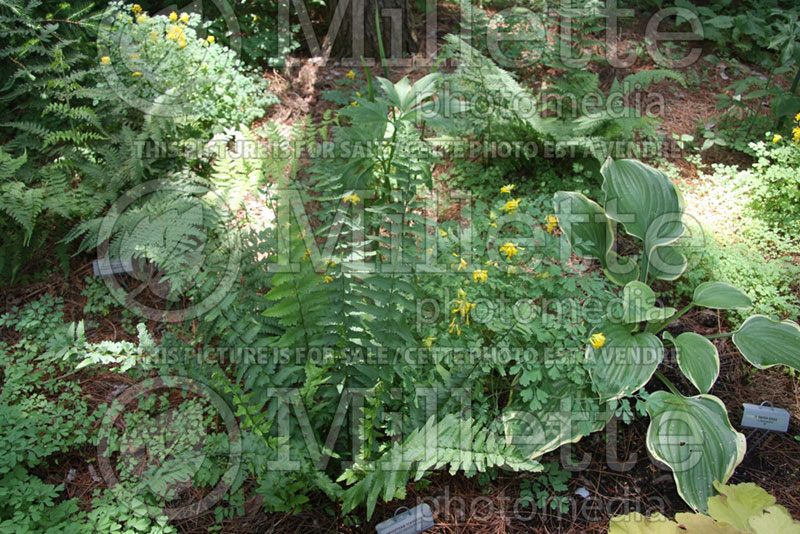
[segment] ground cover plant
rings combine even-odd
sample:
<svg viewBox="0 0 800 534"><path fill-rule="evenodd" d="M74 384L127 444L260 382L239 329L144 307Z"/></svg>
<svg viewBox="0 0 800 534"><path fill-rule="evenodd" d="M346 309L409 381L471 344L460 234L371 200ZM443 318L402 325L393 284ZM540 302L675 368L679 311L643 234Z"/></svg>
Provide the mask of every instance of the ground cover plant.
<svg viewBox="0 0 800 534"><path fill-rule="evenodd" d="M0 0L0 284L0 443L0 532L374 532L378 523L425 502L432 510L433 532L795 532L800 514L800 379L798 166L800 117L796 94L800 24L793 4L716 1L707 2L484 2L198 2L186 5ZM741 424L742 402L787 409L787 432L750 431ZM335 31L364 19L363 47Z"/></svg>

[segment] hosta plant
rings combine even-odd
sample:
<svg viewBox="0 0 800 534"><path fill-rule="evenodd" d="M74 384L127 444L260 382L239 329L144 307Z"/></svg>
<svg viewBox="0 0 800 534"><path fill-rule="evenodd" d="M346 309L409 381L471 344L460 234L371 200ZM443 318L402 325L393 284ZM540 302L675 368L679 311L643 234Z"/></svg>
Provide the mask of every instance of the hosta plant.
<svg viewBox="0 0 800 534"><path fill-rule="evenodd" d="M612 518L609 525L609 534L771 534L775 533L788 534L800 534L800 522L794 521L785 508L777 504L774 497L753 483L745 483L733 485L714 484L720 495L710 497L707 503L708 515L692 513L677 513L674 521L656 513L647 518L637 512Z"/></svg>
<svg viewBox="0 0 800 534"><path fill-rule="evenodd" d="M705 282L695 288L691 302L681 309L657 305L657 295L647 283L652 280L676 280L685 270L688 262L675 243L684 233L684 205L680 192L662 172L635 160L614 160L609 158L602 167L604 200L603 206L576 192L556 192L555 207L559 225L575 253L580 256L599 260L607 277L623 287L619 304L608 308L603 320L596 328L586 355L596 393L604 400L620 399L635 394L655 375L666 384L668 391L658 391L649 396L646 406L650 421L647 437L647 447L653 458L671 468L680 495L693 509L706 512L708 499L713 495L715 482L726 483L746 451L745 436L732 428L723 402L709 392L719 374L719 354L709 337L730 337L745 359L759 369L781 364L800 370L800 326L790 321L780 322L762 315L750 316L736 331L708 337L688 331L674 337L665 329L694 307L717 309L739 309L751 306L751 299L741 290L722 282ZM658 369L663 359L665 345L675 350L678 367L700 394L685 397ZM617 253L617 230L619 224L639 247L636 256Z"/></svg>

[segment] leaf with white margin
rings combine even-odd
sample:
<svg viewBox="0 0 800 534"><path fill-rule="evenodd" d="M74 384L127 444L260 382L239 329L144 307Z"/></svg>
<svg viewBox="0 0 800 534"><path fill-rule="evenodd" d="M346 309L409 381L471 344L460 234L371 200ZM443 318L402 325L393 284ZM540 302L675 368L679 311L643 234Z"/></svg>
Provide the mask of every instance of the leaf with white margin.
<svg viewBox="0 0 800 534"><path fill-rule="evenodd" d="M672 471L679 495L696 511L707 512L708 500L714 493L714 481L726 482L743 459L746 451L746 441L744 435L735 431L730 423L725 406L716 396L705 394L689 397L658 390L647 399L646 409L651 419L648 429L646 443L648 450L655 460L667 465Z"/></svg>
<svg viewBox="0 0 800 534"><path fill-rule="evenodd" d="M732 336L733 341L745 359L757 368L762 369L777 365L786 365L800 371L800 327L797 323L787 320L781 322L773 320L763 315L755 315L748 318Z"/></svg>
<svg viewBox="0 0 800 534"><path fill-rule="evenodd" d="M582 437L605 428L613 415L617 406L616 402L599 403L588 387L578 385L566 379L560 379L541 387L547 391L547 399L542 407L534 412L522 410L507 410L501 415L507 445L512 445L528 460L533 460L565 444L579 441Z"/></svg>
<svg viewBox="0 0 800 534"><path fill-rule="evenodd" d="M638 277L639 273L638 266L635 261L620 256L613 250L615 238L612 223L600 205L578 192L559 191L554 194L554 210L560 227L575 253L580 256L599 260L607 277L617 284L623 284Z"/></svg>
<svg viewBox="0 0 800 534"><path fill-rule="evenodd" d="M741 290L731 285L721 282L705 282L698 285L695 289L693 295L692 304L709 308L720 309L734 309L747 308L752 306L752 300Z"/></svg>
<svg viewBox="0 0 800 534"><path fill-rule="evenodd" d="M648 273L655 278L670 281L679 278L685 271L688 266L688 261L685 255L680 252L677 247L669 245L653 247L649 257L649 262Z"/></svg>
<svg viewBox="0 0 800 534"><path fill-rule="evenodd" d="M673 182L662 172L639 161L627 159L614 160L610 156L604 163L601 169L604 180L602 188L606 195L604 207L609 218L622 224L628 233L643 240L645 254L649 261L654 248L671 244L683 235L685 228L681 220L684 210L683 198Z"/></svg>
<svg viewBox="0 0 800 534"><path fill-rule="evenodd" d="M638 323L644 321L662 321L674 315L676 311L675 308L669 307L660 308L655 306L656 295L648 285L638 281L634 281L628 283L623 290L623 321L627 323Z"/></svg>
<svg viewBox="0 0 800 534"><path fill-rule="evenodd" d="M606 340L603 346L597 349L590 345L586 352L586 364L595 386L602 400L615 400L635 392L648 382L663 359L663 346L660 339L651 333L644 332L633 334L630 325L616 324L606 322L595 331L603 334Z"/></svg>
<svg viewBox="0 0 800 534"><path fill-rule="evenodd" d="M708 393L718 377L720 366L718 351L715 345L705 337L692 332L685 332L674 338L665 331L664 337L671 340L675 346L678 366L682 372L701 393Z"/></svg>

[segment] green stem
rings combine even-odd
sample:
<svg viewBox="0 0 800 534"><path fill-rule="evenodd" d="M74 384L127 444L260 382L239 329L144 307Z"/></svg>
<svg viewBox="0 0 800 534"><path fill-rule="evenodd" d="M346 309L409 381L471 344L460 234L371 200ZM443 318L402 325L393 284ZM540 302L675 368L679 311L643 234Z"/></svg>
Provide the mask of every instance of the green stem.
<svg viewBox="0 0 800 534"><path fill-rule="evenodd" d="M672 393L679 396L683 396L682 395L669 380L665 375L659 371L655 371L655 375L661 382L665 384L670 391Z"/></svg>
<svg viewBox="0 0 800 534"><path fill-rule="evenodd" d="M686 313L693 307L693 303L691 303L679 311L673 316L660 323L657 323L653 326L648 325L646 331L656 334L663 330L671 324L676 321Z"/></svg>
<svg viewBox="0 0 800 534"><path fill-rule="evenodd" d="M714 339L731 337L733 334L733 332L730 332L726 333L722 333L703 336L709 339Z"/></svg>

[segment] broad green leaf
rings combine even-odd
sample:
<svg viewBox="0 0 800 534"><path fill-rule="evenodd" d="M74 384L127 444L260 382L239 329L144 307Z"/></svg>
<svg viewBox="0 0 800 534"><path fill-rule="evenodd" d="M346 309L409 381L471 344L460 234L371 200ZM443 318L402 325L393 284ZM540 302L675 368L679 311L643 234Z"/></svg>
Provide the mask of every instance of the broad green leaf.
<svg viewBox="0 0 800 534"><path fill-rule="evenodd" d="M674 315L676 310L670 307L660 308L655 306L656 295L649 286L641 282L634 281L628 283L623 290L623 321L627 323L638 323L644 321L662 321Z"/></svg>
<svg viewBox="0 0 800 534"><path fill-rule="evenodd" d="M609 534L678 534L680 531L676 522L670 520L658 513L655 513L648 518L638 512L633 512L623 516L613 517L609 523Z"/></svg>
<svg viewBox="0 0 800 534"><path fill-rule="evenodd" d="M580 193L559 191L554 195L554 208L559 225L574 251L577 255L596 259L601 262L606 276L614 282L620 284L636 279L639 274L637 265L633 260L619 256L613 249L614 245L614 233L612 223L601 206Z"/></svg>
<svg viewBox="0 0 800 534"><path fill-rule="evenodd" d="M684 513L677 513L675 519L681 528L678 532L682 534L748 534L743 531L726 524L717 523L710 517L702 514Z"/></svg>
<svg viewBox="0 0 800 534"><path fill-rule="evenodd" d="M680 277L684 272L688 265L688 260L675 246L668 245L654 247L649 256L649 264L648 273L655 278L665 280L674 280Z"/></svg>
<svg viewBox="0 0 800 534"><path fill-rule="evenodd" d="M751 518L749 522L751 530L756 534L800 534L800 522L794 521L785 508L778 506L773 506L765 510L760 516Z"/></svg>
<svg viewBox="0 0 800 534"><path fill-rule="evenodd" d="M762 315L754 315L747 319L733 335L733 341L741 353L751 364L760 369L766 368L776 365L786 365L800 371L800 326L796 323L788 320L779 322Z"/></svg>
<svg viewBox="0 0 800 534"><path fill-rule="evenodd" d="M648 430L646 442L648 450L656 460L665 464L672 470L679 495L696 511L706 512L708 500L714 493L714 481L727 482L736 467L744 458L746 443L744 435L735 431L731 425L724 404L715 396L704 394L692 397L686 397L663 391L657 391L648 398L646 407L651 420Z"/></svg>
<svg viewBox="0 0 800 534"><path fill-rule="evenodd" d="M606 323L597 330L606 337L604 345L597 349L590 345L587 349L586 360L595 388L599 393L602 400L614 400L633 393L645 385L650 379L663 358L663 346L659 338L651 333L644 332L632 334L630 325Z"/></svg>
<svg viewBox="0 0 800 534"><path fill-rule="evenodd" d="M705 282L697 286L694 292L692 303L699 306L718 309L728 309L747 308L752 306L752 301L746 294L737 288L728 284L721 282Z"/></svg>
<svg viewBox="0 0 800 534"><path fill-rule="evenodd" d="M708 514L717 521L725 523L742 530L749 530L749 522L752 517L761 515L762 512L776 503L775 498L763 489L753 483L744 483L733 485L725 485L715 481L714 486L719 494L710 498L708 502Z"/></svg>
<svg viewBox="0 0 800 534"><path fill-rule="evenodd" d="M671 244L684 234L685 228L681 220L684 209L683 199L675 186L664 173L639 161L626 159L614 160L609 157L600 169L604 179L602 188L606 195L605 210L609 218L622 224L628 233L643 240L645 254L648 259L653 255L653 248Z"/></svg>
<svg viewBox="0 0 800 534"><path fill-rule="evenodd" d="M720 367L718 351L711 341L701 335L691 332L681 334L672 340L676 348L677 363L682 372L701 393L708 393L718 376Z"/></svg>
<svg viewBox="0 0 800 534"><path fill-rule="evenodd" d="M504 427L506 444L511 445L527 460L532 460L558 448L564 444L576 442L586 435L603 429L614 414L617 402L608 402L601 405L597 411L587 409L588 405L597 407L597 400L589 388L577 385L567 379L561 379L555 382L544 385L541 389L545 391L546 397L541 408L535 411L515 410L508 410L503 413L502 420Z"/></svg>

